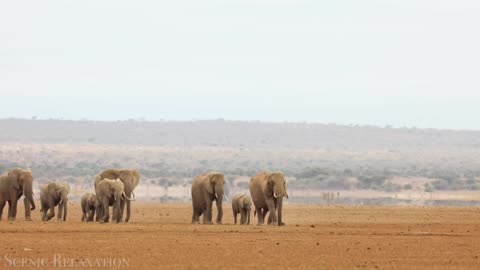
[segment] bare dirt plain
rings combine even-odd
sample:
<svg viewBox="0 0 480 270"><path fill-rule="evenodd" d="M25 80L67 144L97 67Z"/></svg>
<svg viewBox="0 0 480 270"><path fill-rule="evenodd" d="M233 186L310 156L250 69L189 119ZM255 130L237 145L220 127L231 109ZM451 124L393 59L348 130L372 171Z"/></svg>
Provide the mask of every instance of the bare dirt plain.
<svg viewBox="0 0 480 270"><path fill-rule="evenodd" d="M136 203L133 207L132 221L127 224L97 224L80 222L80 207L78 203L69 207L68 222L40 222L38 210L33 211L34 222L23 221L23 207L19 207L18 221L10 223L4 220L0 222L0 269L88 269L92 268L115 269L119 266L123 269L367 269L480 269L480 207L417 207L395 206L321 206L285 204L285 227L249 226L232 225L233 219L229 204L225 204L224 225L190 225L191 211L189 204ZM110 265L104 258L116 259ZM119 264L118 258L126 260Z"/></svg>

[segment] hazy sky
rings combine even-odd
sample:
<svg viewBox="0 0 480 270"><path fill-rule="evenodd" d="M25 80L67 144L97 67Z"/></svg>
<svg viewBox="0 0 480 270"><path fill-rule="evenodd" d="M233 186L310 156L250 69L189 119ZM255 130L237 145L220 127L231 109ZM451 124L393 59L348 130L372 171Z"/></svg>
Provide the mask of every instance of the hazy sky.
<svg viewBox="0 0 480 270"><path fill-rule="evenodd" d="M11 1L0 1L0 118L11 117L117 120L143 117L148 120L168 119L179 120L224 118L237 120L300 121L331 123L480 129L480 0L392 0L372 1L350 0L328 1L277 0L133 1L104 0L80 1Z"/></svg>

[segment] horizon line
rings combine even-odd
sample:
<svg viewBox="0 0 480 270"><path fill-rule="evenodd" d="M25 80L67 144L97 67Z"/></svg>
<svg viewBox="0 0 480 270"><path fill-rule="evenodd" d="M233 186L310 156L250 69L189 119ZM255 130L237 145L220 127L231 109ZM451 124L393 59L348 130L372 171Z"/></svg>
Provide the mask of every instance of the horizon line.
<svg viewBox="0 0 480 270"><path fill-rule="evenodd" d="M418 130L441 131L449 131L454 132L458 131L473 132L478 132L480 129L464 128L440 128L430 127L408 126L396 126L392 124L381 125L353 123L347 124L343 123L327 122L297 121L279 120L280 121L266 120L257 120L235 119L228 119L220 117L216 118L193 118L188 120L184 119L165 119L161 118L152 120L145 117L112 120L79 118L78 119L50 118L43 118L34 116L30 118L18 117L0 117L0 121L9 120L38 121L53 121L76 122L100 122L105 123L126 122L149 123L162 123L175 122L179 123L198 122L211 122L215 121L220 122L237 122L250 123L273 124L290 124L313 125L336 126L340 126L354 128L373 128L384 129L407 130Z"/></svg>

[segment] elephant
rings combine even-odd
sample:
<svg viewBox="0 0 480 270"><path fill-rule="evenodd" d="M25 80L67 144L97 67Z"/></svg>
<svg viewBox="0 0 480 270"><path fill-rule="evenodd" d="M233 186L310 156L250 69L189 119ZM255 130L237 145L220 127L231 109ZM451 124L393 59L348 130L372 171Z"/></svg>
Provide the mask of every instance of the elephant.
<svg viewBox="0 0 480 270"><path fill-rule="evenodd" d="M96 195L91 193L85 193L81 198L82 217L81 220L83 222L90 222L94 221L94 217L96 210L99 206ZM98 212L97 215L98 217Z"/></svg>
<svg viewBox="0 0 480 270"><path fill-rule="evenodd" d="M33 179L31 170L26 170L15 168L6 172L0 176L0 221L2 218L3 210L7 201L9 205L8 212L8 221L15 221L16 217L17 209L17 203L21 196L24 195L25 214L25 218L27 221L31 221L31 211L35 210L36 206L33 197L33 192L32 185Z"/></svg>
<svg viewBox="0 0 480 270"><path fill-rule="evenodd" d="M99 203L100 204L99 211L97 211L97 216L100 216L100 223L104 223L109 221L109 206L113 206L113 210L112 221L117 223L121 222L121 201L125 199L132 200L126 196L124 189L124 185L122 181L118 178L114 180L105 178L96 183L95 191L96 189L96 196Z"/></svg>
<svg viewBox="0 0 480 270"><path fill-rule="evenodd" d="M222 224L223 210L222 205L222 201L224 194L224 174L217 172L210 172L196 176L193 181L191 190L193 211L192 218L192 224L198 224L200 216L203 214L203 224L213 224L212 219L212 207L213 201L216 201L217 211L217 215L216 224Z"/></svg>
<svg viewBox="0 0 480 270"><path fill-rule="evenodd" d="M123 169L107 169L99 174L96 178L95 183L105 178L114 180L118 178L122 181L124 185L124 189L126 196L130 198L135 197L133 193L134 190L139 183L140 179L140 174L137 170ZM128 222L130 220L131 212L131 201L135 201L133 199L131 200L122 200L121 205L120 220L123 221L123 214L126 204L126 215L125 222Z"/></svg>
<svg viewBox="0 0 480 270"><path fill-rule="evenodd" d="M249 225L250 223L250 214L251 210L252 202L249 196L245 194L241 195L242 194L236 194L232 199L232 207L234 218L234 223L237 224L237 216L240 212L241 217L240 220L240 224L243 225Z"/></svg>
<svg viewBox="0 0 480 270"><path fill-rule="evenodd" d="M42 221L48 221L54 217L55 217L55 207L58 206L58 212L57 221L65 221L67 217L67 209L68 195L70 191L70 185L67 183L62 183L50 182L41 186L40 191L40 199L41 205Z"/></svg>
<svg viewBox="0 0 480 270"><path fill-rule="evenodd" d="M254 215L258 213L258 221L257 225L263 225L265 217L268 211L270 211L268 222L268 225L279 226L285 225L282 221L282 215L283 197L289 198L286 189L286 182L283 173L279 172L260 172L251 178L249 185L250 192L255 208ZM277 210L278 212L278 218L277 215Z"/></svg>

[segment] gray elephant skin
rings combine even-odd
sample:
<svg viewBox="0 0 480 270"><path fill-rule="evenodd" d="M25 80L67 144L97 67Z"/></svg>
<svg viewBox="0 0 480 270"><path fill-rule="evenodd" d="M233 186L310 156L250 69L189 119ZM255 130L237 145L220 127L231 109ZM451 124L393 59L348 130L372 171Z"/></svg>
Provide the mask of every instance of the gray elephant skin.
<svg viewBox="0 0 480 270"><path fill-rule="evenodd" d="M42 213L42 221L48 221L54 217L55 217L55 207L58 206L58 212L57 221L65 221L67 217L67 209L68 195L70 191L70 185L67 183L62 183L50 182L41 186L40 191L40 196L41 208L40 213Z"/></svg>
<svg viewBox="0 0 480 270"><path fill-rule="evenodd" d="M283 173L279 172L260 172L251 178L249 185L251 195L255 208L254 214L258 214L258 221L257 225L263 225L266 214L270 212L268 220L268 225L279 226L285 225L282 220L283 197L289 198L286 189L286 182Z"/></svg>
<svg viewBox="0 0 480 270"><path fill-rule="evenodd" d="M114 180L115 179L120 179L124 185L124 189L125 193L128 198L134 198L134 194L133 192L136 187L139 183L141 175L137 170L127 169L107 169L99 174L96 178L96 182L101 180L105 178ZM123 214L126 205L126 215L125 222L129 222L131 215L131 200L121 200L121 206L120 219L123 220Z"/></svg>
<svg viewBox="0 0 480 270"><path fill-rule="evenodd" d="M101 223L109 222L109 206L113 206L112 221L117 223L121 222L121 201L126 199L131 200L126 195L124 191L124 186L123 182L119 179L114 180L105 178L97 182L96 183L95 187L97 199L99 202L100 206L98 209L97 216L98 214Z"/></svg>
<svg viewBox="0 0 480 270"><path fill-rule="evenodd" d="M218 172L209 172L195 177L192 183L192 190L191 188L193 213L192 216L192 224L198 224L200 216L203 214L203 224L213 224L212 219L212 206L214 201L216 202L217 210L216 224L221 224L223 215L222 201L224 194L224 175Z"/></svg>
<svg viewBox="0 0 480 270"><path fill-rule="evenodd" d="M85 193L81 198L82 217L81 220L83 222L90 222L94 221L94 218L96 210L99 206L96 195L91 193Z"/></svg>
<svg viewBox="0 0 480 270"><path fill-rule="evenodd" d="M2 219L3 209L8 201L8 220L13 222L16 218L17 208L17 203L23 194L24 195L25 215L25 220L31 221L31 211L36 208L35 203L33 199L33 192L32 185L33 179L31 170L26 170L15 168L6 172L0 176L0 220Z"/></svg>
<svg viewBox="0 0 480 270"><path fill-rule="evenodd" d="M237 215L240 214L240 224L243 225L249 225L250 223L250 216L251 212L252 202L249 196L245 194L236 194L232 199L232 209L234 217L234 224L237 224Z"/></svg>

